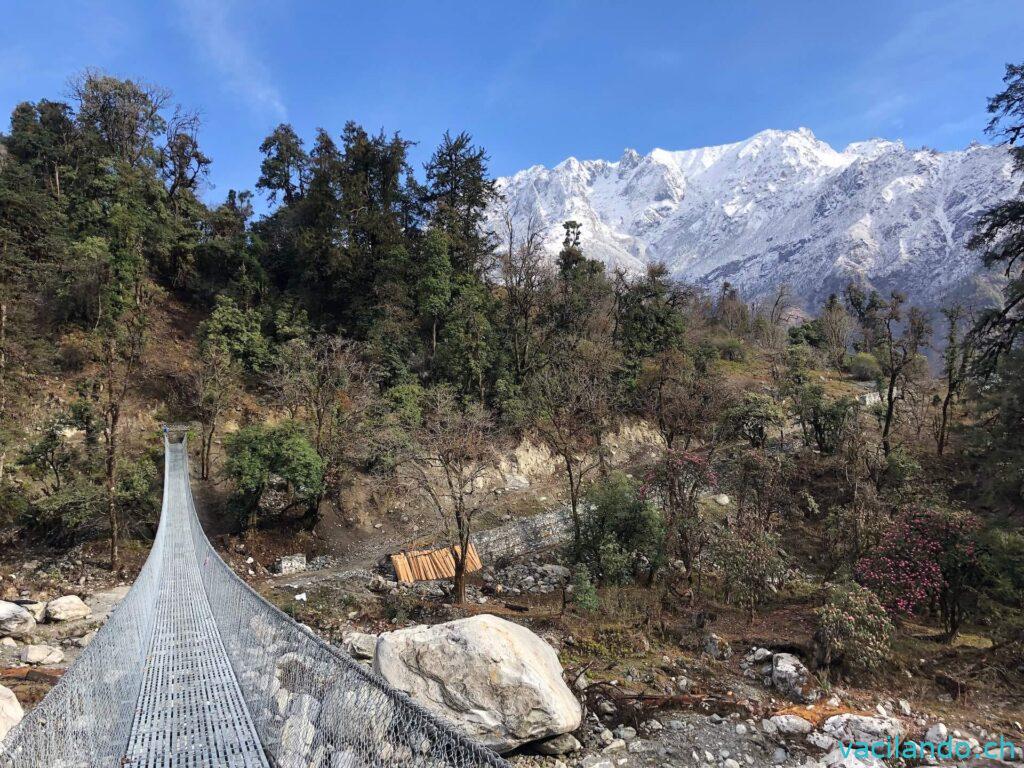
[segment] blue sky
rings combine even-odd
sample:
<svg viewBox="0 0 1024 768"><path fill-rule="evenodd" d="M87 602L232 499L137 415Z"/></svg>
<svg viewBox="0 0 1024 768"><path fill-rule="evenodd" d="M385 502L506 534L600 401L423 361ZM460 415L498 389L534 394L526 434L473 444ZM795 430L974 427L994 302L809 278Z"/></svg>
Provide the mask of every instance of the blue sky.
<svg viewBox="0 0 1024 768"><path fill-rule="evenodd" d="M836 147L869 137L902 138L908 145L955 149L983 136L986 97L999 90L1004 63L1024 60L1024 3L1019 0L860 0L856 2L765 0L586 2L300 2L296 0L76 0L6 0L0 32L0 108L6 116L18 101L63 96L67 78L88 65L166 85L180 102L203 115L202 145L214 160L209 199L219 199L231 188L253 188L258 171L258 143L280 121L289 121L307 138L320 125L336 135L350 118L371 129L397 130L419 143L413 158L420 165L444 130L468 130L490 151L492 172L503 175L536 163L551 165L569 156L617 158L625 147L680 149L739 140L765 128L807 127Z"/></svg>

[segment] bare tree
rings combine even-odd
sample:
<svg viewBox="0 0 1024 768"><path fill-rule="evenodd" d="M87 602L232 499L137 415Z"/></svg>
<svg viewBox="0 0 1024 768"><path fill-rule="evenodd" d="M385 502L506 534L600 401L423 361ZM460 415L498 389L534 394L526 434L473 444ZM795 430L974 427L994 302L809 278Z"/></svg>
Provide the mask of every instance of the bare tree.
<svg viewBox="0 0 1024 768"><path fill-rule="evenodd" d="M724 413L731 404L730 393L720 372L708 363L678 350L668 350L657 357L641 377L640 382L646 414L657 427L668 450L681 446L683 450L689 450L695 441L713 449L719 435L718 426Z"/></svg>
<svg viewBox="0 0 1024 768"><path fill-rule="evenodd" d="M714 309L715 320L726 330L737 335L743 334L748 329L750 321L750 310L740 297L737 290L727 281L722 284Z"/></svg>
<svg viewBox="0 0 1024 768"><path fill-rule="evenodd" d="M168 197L172 204L176 206L181 192L197 192L202 180L206 175L212 161L199 148L198 134L200 123L199 114L176 107L171 118L166 123L164 144L160 149L159 163L161 175L167 185Z"/></svg>
<svg viewBox="0 0 1024 768"><path fill-rule="evenodd" d="M964 331L960 324L966 319L968 329L974 326L974 321L968 317L964 308L960 303L942 310L948 325L945 350L943 356L943 377L946 390L941 402L939 421L936 430L936 449L939 456L943 455L948 439L949 423L956 406L967 384L975 356L975 336Z"/></svg>
<svg viewBox="0 0 1024 768"><path fill-rule="evenodd" d="M429 502L440 518L453 556L455 571L453 582L456 600L464 603L466 591L466 570L474 517L492 493L485 490L480 481L485 472L494 465L492 421L480 404L460 405L450 387L435 387L427 393L422 425L415 429L408 457L399 466L399 476L410 481Z"/></svg>
<svg viewBox="0 0 1024 768"><path fill-rule="evenodd" d="M791 308L791 292L787 284L783 283L778 286L769 301L755 305L753 311L755 326L760 344L766 349L774 351L779 350L785 347L787 340L785 324L786 312Z"/></svg>
<svg viewBox="0 0 1024 768"><path fill-rule="evenodd" d="M826 302L819 317L819 323L830 363L838 369L842 367L850 340L854 323L842 303L836 295L832 293Z"/></svg>
<svg viewBox="0 0 1024 768"><path fill-rule="evenodd" d="M541 247L541 236L531 217L522 236L517 235L512 214L506 210L504 222L506 231L505 249L498 253L499 282L505 294L505 330L518 381L523 381L544 362L539 352L544 348L542 315L545 305L549 301L554 279L553 271Z"/></svg>
<svg viewBox="0 0 1024 768"><path fill-rule="evenodd" d="M272 387L293 418L304 417L309 421L314 448L325 463L325 490L336 490L342 482L343 468L352 463L358 453L356 435L361 433L368 410L375 401L373 394L373 377L362 359L357 345L340 337L321 335L310 341L296 338L285 345L270 379ZM318 509L315 503L310 510Z"/></svg>
<svg viewBox="0 0 1024 768"><path fill-rule="evenodd" d="M532 401L536 411L536 428L543 441L560 459L564 468L574 526L574 542L580 544L581 523L579 506L584 478L602 464L602 436L608 425L611 409L611 380L607 356L599 356L596 350L583 349L573 356L549 365L533 379Z"/></svg>
<svg viewBox="0 0 1024 768"><path fill-rule="evenodd" d="M200 466L201 478L205 480L210 478L212 444L221 419L239 393L240 367L227 351L217 345L207 345L201 351L201 359L190 380L190 393L194 409L201 426L200 453Z"/></svg>
<svg viewBox="0 0 1024 768"><path fill-rule="evenodd" d="M921 371L920 353L930 334L930 327L924 314L916 307L911 307L904 322L902 308L906 296L894 291L884 306L879 325L880 334L876 355L880 362L884 379L882 392L884 411L882 426L882 442L884 455L888 457L892 450L892 431L896 416L896 402L905 397L906 390L914 383Z"/></svg>
<svg viewBox="0 0 1024 768"><path fill-rule="evenodd" d="M151 290L144 280L138 280L135 286L133 301L116 323L107 328L102 343L102 411L108 519L110 530L110 557L112 570L117 570L120 564L119 549L121 524L117 501L117 464L120 446L120 430L122 410L129 393L137 386L142 365L142 357L147 342L148 314L152 301Z"/></svg>

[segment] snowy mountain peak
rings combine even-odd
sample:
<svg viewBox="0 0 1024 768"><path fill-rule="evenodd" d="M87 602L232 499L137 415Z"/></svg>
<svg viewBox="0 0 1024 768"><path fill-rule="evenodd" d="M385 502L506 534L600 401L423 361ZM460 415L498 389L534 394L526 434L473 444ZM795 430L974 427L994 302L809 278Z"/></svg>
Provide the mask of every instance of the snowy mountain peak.
<svg viewBox="0 0 1024 768"><path fill-rule="evenodd" d="M840 153L804 126L793 130L768 129L740 142L683 150L655 149L645 155L627 148L617 161L568 159L551 169L539 165L498 180L505 202L490 213L496 224L507 206L520 229L531 221L543 231L545 248L555 254L561 245L561 223L570 218L583 224L582 244L587 253L611 266L637 270L652 261L664 261L677 275L713 288L726 279L753 298L768 294L785 281L806 305L815 304L853 279L884 290L899 287L919 302L937 304L978 277L981 260L965 246L976 217L989 206L1014 195L1019 187L1006 149L976 145L955 153L907 149L902 142L875 138L850 144Z"/></svg>

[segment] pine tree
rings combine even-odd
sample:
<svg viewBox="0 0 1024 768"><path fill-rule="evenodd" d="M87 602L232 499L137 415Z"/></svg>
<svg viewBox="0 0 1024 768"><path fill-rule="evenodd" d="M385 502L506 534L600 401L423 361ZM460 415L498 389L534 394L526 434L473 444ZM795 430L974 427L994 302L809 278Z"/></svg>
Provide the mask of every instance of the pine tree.
<svg viewBox="0 0 1024 768"><path fill-rule="evenodd" d="M485 231L482 225L486 209L497 197L495 181L489 178L487 166L488 158L484 149L473 145L471 136L464 132L454 136L447 132L426 166L428 206L432 225L444 232L450 241L452 266L457 272L481 276L489 266L495 247L494 234Z"/></svg>
<svg viewBox="0 0 1024 768"><path fill-rule="evenodd" d="M304 190L309 159L303 148L303 143L290 124L281 123L262 143L259 150L264 156L261 166L261 173L256 187L266 191L270 202L276 202L278 194L282 195L283 204L290 207Z"/></svg>

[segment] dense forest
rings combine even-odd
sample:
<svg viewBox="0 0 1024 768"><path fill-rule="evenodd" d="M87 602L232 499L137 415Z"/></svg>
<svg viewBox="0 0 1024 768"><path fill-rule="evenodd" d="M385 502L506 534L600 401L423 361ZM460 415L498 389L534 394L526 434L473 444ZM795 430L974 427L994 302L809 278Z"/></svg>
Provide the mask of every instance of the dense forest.
<svg viewBox="0 0 1024 768"><path fill-rule="evenodd" d="M808 525L824 582L819 632L825 663L877 666L901 617L922 616L952 638L966 622L999 619L992 632L1009 637L1024 630L1024 271L1024 196L982 215L973 239L979 258L1007 276L1003 306L908 307L904 297L853 284L810 315L794 311L783 285L772 301L750 304L726 283L711 294L679 281L657 264L643 274L611 273L581 250L579 223L564 222L564 245L554 262L540 250L536 231L483 231L484 211L501 204L484 149L465 133L443 135L424 168L411 167L408 138L348 125L304 138L284 123L263 140L255 191L230 190L220 204L204 203L211 160L200 147L200 121L161 87L89 71L72 81L69 100L19 104L0 143L0 523L33 544L62 547L85 541L108 541L110 565L118 569L122 542L150 536L159 506L160 420L194 422L197 475L226 479L238 525L257 531L290 519L312 528L326 508L343 504L356 476L410 487L437 513L438 529L464 553L489 494L479 479L503 446L527 433L550 448L574 519L575 600L585 612L601 585L678 583L754 611L793 573L787 529ZM1024 171L1024 66L1008 66L1004 89L990 100L990 134L1009 144ZM663 441L661 456L627 475L609 465L603 440L629 418L649 423ZM735 501L726 514L704 499L725 490ZM271 212L255 218L252 195L265 195ZM170 314L189 337L168 334ZM465 573L458 568L456 591L465 594Z"/></svg>

